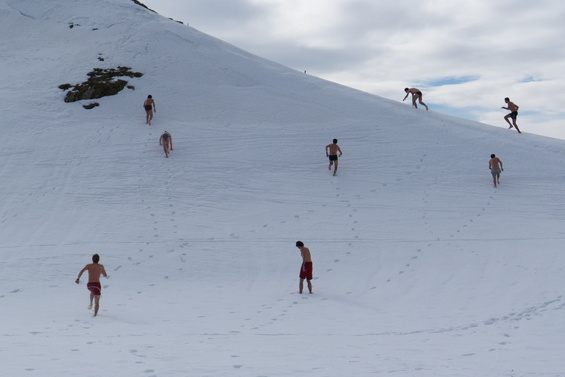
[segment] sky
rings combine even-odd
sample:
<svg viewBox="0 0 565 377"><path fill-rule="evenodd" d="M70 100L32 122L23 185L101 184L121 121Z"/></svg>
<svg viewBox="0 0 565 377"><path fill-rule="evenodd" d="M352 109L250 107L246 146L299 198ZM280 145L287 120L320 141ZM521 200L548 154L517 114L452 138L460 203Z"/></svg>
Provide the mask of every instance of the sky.
<svg viewBox="0 0 565 377"><path fill-rule="evenodd" d="M144 0L144 4L162 15L185 23L199 30L260 56L312 75L394 100L403 100L405 87L416 87L424 91L424 100L432 110L501 127L507 127L503 118L506 114L504 98L508 97L520 107L518 123L523 132L565 139L564 76L565 50L560 46L565 37L565 2L517 0L476 0L472 1L422 0L384 1L364 0Z"/></svg>

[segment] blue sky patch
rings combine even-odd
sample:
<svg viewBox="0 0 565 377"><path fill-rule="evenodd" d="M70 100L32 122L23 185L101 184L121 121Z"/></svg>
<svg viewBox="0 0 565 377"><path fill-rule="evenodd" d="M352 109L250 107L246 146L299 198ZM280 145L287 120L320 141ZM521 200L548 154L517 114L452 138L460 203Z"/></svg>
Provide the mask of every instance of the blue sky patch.
<svg viewBox="0 0 565 377"><path fill-rule="evenodd" d="M427 83L427 86L432 87L442 86L447 85L455 85L478 80L481 76L452 76L450 77L446 77L438 78Z"/></svg>

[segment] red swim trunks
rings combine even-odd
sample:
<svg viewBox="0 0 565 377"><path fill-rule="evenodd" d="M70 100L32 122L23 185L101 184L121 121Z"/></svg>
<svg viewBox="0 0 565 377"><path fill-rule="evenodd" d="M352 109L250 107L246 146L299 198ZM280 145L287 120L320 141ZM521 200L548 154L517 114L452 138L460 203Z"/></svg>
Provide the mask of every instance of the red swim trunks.
<svg viewBox="0 0 565 377"><path fill-rule="evenodd" d="M92 294L96 296L100 296L101 294L101 283L91 282L90 281L87 285L88 290L92 292Z"/></svg>
<svg viewBox="0 0 565 377"><path fill-rule="evenodd" d="M299 276L302 280L303 279L311 280L313 275L313 266L312 262L305 262L301 268Z"/></svg>

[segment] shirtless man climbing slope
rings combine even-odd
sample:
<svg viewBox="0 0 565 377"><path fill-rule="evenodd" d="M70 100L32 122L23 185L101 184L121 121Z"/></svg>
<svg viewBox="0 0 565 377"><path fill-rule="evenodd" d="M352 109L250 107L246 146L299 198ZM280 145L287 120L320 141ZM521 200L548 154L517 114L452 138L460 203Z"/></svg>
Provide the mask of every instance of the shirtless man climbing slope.
<svg viewBox="0 0 565 377"><path fill-rule="evenodd" d="M172 135L167 131L165 131L160 137L159 141L159 145L162 145L165 155L166 158L168 158L170 151L173 150Z"/></svg>
<svg viewBox="0 0 565 377"><path fill-rule="evenodd" d="M495 154L491 154L491 158L489 161L489 168L492 174L494 187L497 187L497 183L500 184L500 175L502 171L504 171L502 162Z"/></svg>
<svg viewBox="0 0 565 377"><path fill-rule="evenodd" d="M518 113L519 106L512 102L510 100L507 96L505 99L505 103L507 104L507 107L502 107L500 108L505 109L510 111L512 111L503 118L507 121L509 125L509 129L514 128L512 127L516 128L517 132L521 134L521 132L517 125L516 120ZM509 119L512 119L512 123L511 123Z"/></svg>
<svg viewBox="0 0 565 377"><path fill-rule="evenodd" d="M153 113L156 112L156 107L155 102L152 97L152 95L148 95L147 99L144 101L143 106L146 112L146 124L151 125L151 122L153 118Z"/></svg>
<svg viewBox="0 0 565 377"><path fill-rule="evenodd" d="M94 254L92 257L93 264L88 264L80 271L75 283L78 284L80 283L80 278L85 271L88 271L88 282L87 287L90 292L90 304L88 307L89 310L92 309L93 299L95 304L94 312L94 316L97 316L99 308L99 304L101 293L102 288L100 282L100 276L108 277L108 276L105 270L104 266L98 263L100 258L98 254Z"/></svg>
<svg viewBox="0 0 565 377"><path fill-rule="evenodd" d="M412 103L413 107L418 108L417 103L417 101L424 106L425 106L426 110L427 111L428 111L428 107L423 101L423 96L422 92L418 89L416 88L405 88L404 91L406 92L406 96L404 97L403 102L411 93L412 97Z"/></svg>
<svg viewBox="0 0 565 377"><path fill-rule="evenodd" d="M328 169L331 170L332 164L335 164L334 173L333 172L334 177L337 173L338 165L338 157L337 153L339 152L339 157L341 157L342 153L341 149L340 148L337 144L338 140L337 139L333 139L333 144L329 144L325 147L326 151L326 155L329 159L329 162Z"/></svg>

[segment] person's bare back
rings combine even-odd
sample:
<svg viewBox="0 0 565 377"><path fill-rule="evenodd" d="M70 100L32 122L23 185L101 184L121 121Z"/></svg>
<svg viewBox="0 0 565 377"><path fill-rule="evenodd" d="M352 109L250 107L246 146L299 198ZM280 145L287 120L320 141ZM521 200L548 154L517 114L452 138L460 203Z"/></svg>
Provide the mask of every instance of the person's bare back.
<svg viewBox="0 0 565 377"><path fill-rule="evenodd" d="M86 265L81 273L85 271L88 271L88 282L91 283L99 283L100 281L100 276L107 276L107 274L103 265L95 263L90 264Z"/></svg>
<svg viewBox="0 0 565 377"><path fill-rule="evenodd" d="M340 152L341 151L338 145L336 144L329 144L325 147L329 150L329 155L337 155L338 151Z"/></svg>
<svg viewBox="0 0 565 377"><path fill-rule="evenodd" d="M491 159L489 162L489 168L492 169L500 169L501 167L501 160L497 157L493 157L495 158L491 158Z"/></svg>

